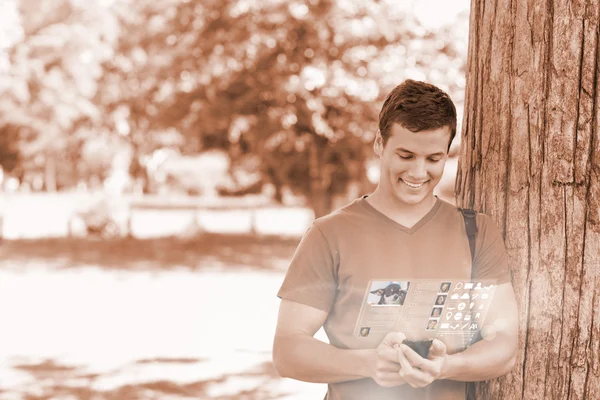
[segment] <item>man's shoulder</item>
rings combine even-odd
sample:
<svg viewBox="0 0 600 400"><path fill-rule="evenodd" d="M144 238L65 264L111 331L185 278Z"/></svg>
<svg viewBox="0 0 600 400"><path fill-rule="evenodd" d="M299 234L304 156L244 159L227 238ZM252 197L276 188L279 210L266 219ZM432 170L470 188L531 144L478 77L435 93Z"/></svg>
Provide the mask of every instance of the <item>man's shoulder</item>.
<svg viewBox="0 0 600 400"><path fill-rule="evenodd" d="M356 221L368 215L362 202L366 201L362 197L352 201L349 203L333 211L328 214L315 219L315 225L325 231L334 228L338 228L342 225L352 224L358 222Z"/></svg>
<svg viewBox="0 0 600 400"><path fill-rule="evenodd" d="M485 213L475 208L464 207L460 207L443 199L439 199L440 203L441 203L440 210L442 214L447 214L462 216L464 214L476 216L475 217L478 223L481 221L486 222L490 217Z"/></svg>
<svg viewBox="0 0 600 400"><path fill-rule="evenodd" d="M462 221L464 221L463 215L467 213L467 218L472 214L475 218L476 224L478 228L478 231L486 230L492 228L496 226L495 220L491 215L476 208L470 208L466 207L462 208L455 205L444 200L440 200L442 204L440 208L443 214L452 215L458 218Z"/></svg>

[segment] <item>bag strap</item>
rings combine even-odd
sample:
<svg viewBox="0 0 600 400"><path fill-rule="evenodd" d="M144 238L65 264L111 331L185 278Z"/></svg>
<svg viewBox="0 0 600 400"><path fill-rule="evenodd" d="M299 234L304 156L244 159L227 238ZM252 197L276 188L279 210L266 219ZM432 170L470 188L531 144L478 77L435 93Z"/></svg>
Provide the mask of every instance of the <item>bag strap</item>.
<svg viewBox="0 0 600 400"><path fill-rule="evenodd" d="M475 254L475 244L476 234L478 231L476 220L476 212L472 209L467 209L459 208L459 210L463 216L470 249L472 262L474 262Z"/></svg>

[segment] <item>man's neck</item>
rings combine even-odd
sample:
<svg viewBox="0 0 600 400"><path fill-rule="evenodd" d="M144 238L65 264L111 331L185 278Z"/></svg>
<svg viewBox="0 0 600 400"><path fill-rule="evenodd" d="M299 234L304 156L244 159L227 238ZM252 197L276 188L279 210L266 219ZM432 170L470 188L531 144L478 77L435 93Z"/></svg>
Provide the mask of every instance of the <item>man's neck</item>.
<svg viewBox="0 0 600 400"><path fill-rule="evenodd" d="M390 198L390 196L383 193L378 187L372 194L368 196L367 200L371 206L389 218L402 225L409 228L416 224L420 220L432 209L436 202L435 196L432 196L417 204L410 204L402 203L395 198Z"/></svg>

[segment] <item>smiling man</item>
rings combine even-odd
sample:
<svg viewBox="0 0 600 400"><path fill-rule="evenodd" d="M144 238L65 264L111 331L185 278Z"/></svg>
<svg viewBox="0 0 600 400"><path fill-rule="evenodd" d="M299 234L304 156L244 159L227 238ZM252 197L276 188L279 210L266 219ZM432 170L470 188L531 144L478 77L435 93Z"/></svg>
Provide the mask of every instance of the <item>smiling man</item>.
<svg viewBox="0 0 600 400"><path fill-rule="evenodd" d="M273 347L273 361L278 372L283 376L304 381L328 383L327 399L440 399L465 399L465 382L492 379L507 373L514 365L517 346L517 310L503 240L492 220L484 214L476 214L478 230L472 259L462 214L456 207L436 197L434 191L442 176L449 149L456 132L456 113L454 105L447 94L431 84L407 80L392 91L382 107L374 150L380 160L380 181L374 192L314 222L304 235L295 253L278 295L282 299ZM371 328L368 337L354 334L362 304L372 280L392 280L401 281L417 279L471 281L476 279L494 281L497 285L481 335L485 339L468 346L456 336L436 336L427 358L423 358L403 343L406 330L387 332ZM435 332L436 326L423 324L423 332L412 332L410 339L424 339ZM329 344L317 340L313 336L322 326L329 339Z"/></svg>

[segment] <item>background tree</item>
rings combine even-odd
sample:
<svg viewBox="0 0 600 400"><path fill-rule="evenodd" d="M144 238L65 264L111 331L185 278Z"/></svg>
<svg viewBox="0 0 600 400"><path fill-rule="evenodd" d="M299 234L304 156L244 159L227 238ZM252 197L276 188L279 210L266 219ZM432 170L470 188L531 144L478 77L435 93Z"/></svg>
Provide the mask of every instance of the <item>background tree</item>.
<svg viewBox="0 0 600 400"><path fill-rule="evenodd" d="M600 318L596 317L600 306L600 145L599 138L600 96L599 9L597 0L576 1L552 0L542 3L531 0L519 2L473 0L471 10L464 125L457 190L459 203L491 214L504 232L520 311L521 345L517 367L507 377L471 388L477 398L528 399L600 399Z"/></svg>
<svg viewBox="0 0 600 400"><path fill-rule="evenodd" d="M458 39L461 23L466 26L466 13L460 14L457 22L429 29L423 26L412 10L416 3L391 0L235 0L221 1L139 0L5 0L0 18L2 32L8 40L0 45L0 123L21 127L1 151L19 153L16 172L26 180L29 175L45 176L43 190L68 187L97 175L86 163L104 167L106 160L88 159L98 136L115 146L129 146L135 160L129 171L142 179L145 157L166 146L191 155L214 148L226 151L231 159L232 174L247 169L261 180L255 185L237 193L260 189L267 182L275 187L275 200L282 201L285 188L306 199L318 216L330 211L334 194L345 194L349 184L365 181L365 163L372 155L371 144L376 130L377 114L385 95L396 85L407 77L433 81L450 92L460 108L464 83L464 49Z"/></svg>
<svg viewBox="0 0 600 400"><path fill-rule="evenodd" d="M117 36L119 26L117 15L100 1L50 0L27 1L21 0L8 0L3 6L10 12L2 13L2 22L6 22L8 35L6 50L0 53L1 68L0 81L0 126L17 126L22 128L12 138L11 146L19 149L20 161L19 169L22 174L39 168L43 170L45 190L57 190L57 177L65 178L76 169L78 158L77 148L83 139L81 128L100 118L98 108L92 101L98 89L98 80L102 73L101 63L112 56L113 43ZM92 136L97 132L87 130ZM73 178L70 185L75 183Z"/></svg>
<svg viewBox="0 0 600 400"><path fill-rule="evenodd" d="M410 5L402 7L395 2L366 0L351 2L339 0L283 1L219 1L185 2L165 0L135 2L132 12L125 17L116 57L106 63L99 103L109 111L124 110L129 128L125 129L138 152L143 153L160 145L163 130L175 128L183 138L180 145L187 153L212 148L225 149L231 154L233 166L256 164L265 181L274 184L277 200L284 185L307 197L316 214L321 215L331 209L331 195L345 191L349 182L364 175L365 152L369 149L376 127L378 105L390 89L408 76L422 70L421 78L435 80L452 92L459 92L463 85L461 52L451 44L453 30L447 27L439 36L422 27L410 13Z"/></svg>

